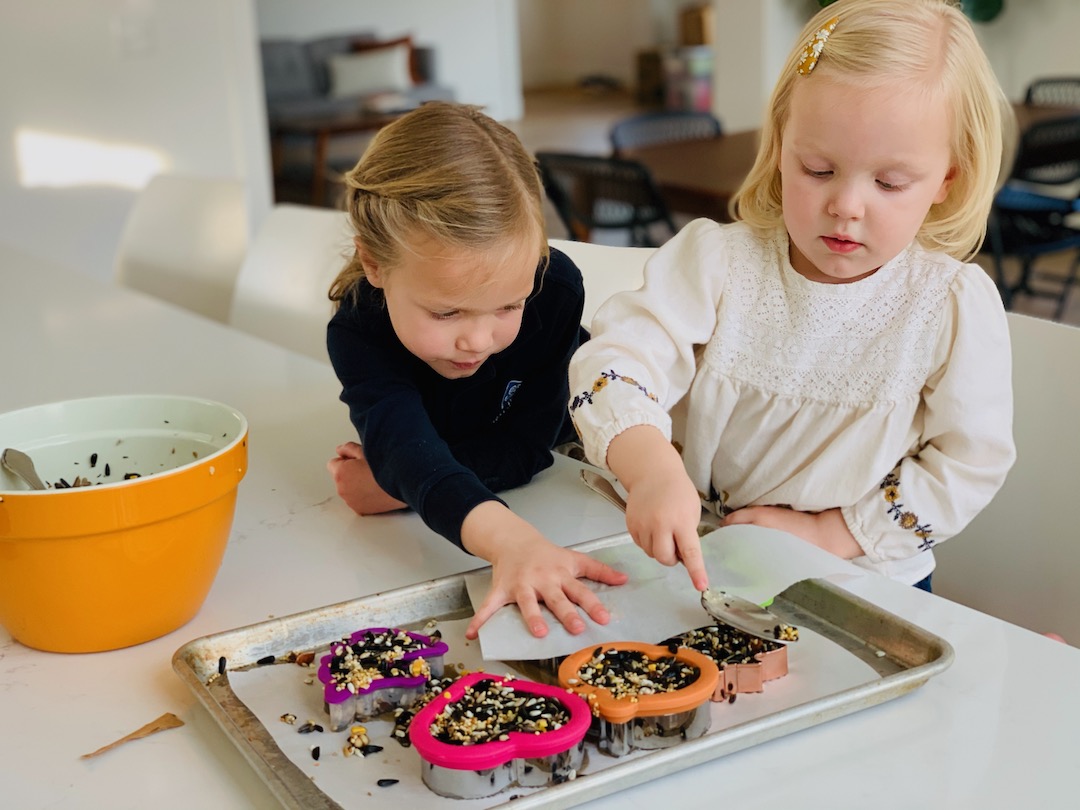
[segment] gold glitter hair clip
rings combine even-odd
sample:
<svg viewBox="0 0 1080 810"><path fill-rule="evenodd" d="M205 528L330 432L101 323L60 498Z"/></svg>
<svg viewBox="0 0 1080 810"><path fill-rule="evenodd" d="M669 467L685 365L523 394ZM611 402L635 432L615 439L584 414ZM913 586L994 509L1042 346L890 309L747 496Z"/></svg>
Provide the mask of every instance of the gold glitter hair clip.
<svg viewBox="0 0 1080 810"><path fill-rule="evenodd" d="M833 17L825 23L825 25L816 32L810 42L804 47L801 59L797 67L797 71L800 75L808 76L815 68L826 43L829 37L838 24L838 17Z"/></svg>

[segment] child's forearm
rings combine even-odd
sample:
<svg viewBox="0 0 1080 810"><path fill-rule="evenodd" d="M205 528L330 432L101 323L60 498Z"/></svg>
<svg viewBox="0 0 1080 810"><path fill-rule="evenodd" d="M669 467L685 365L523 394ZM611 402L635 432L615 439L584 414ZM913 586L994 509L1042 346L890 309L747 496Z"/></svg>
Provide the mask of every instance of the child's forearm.
<svg viewBox="0 0 1080 810"><path fill-rule="evenodd" d="M530 525L499 501L491 500L479 504L470 511L461 525L461 539L463 548L470 553L490 563L494 563L499 553L507 551L508 547L515 544L515 538L525 539L527 530L535 531Z"/></svg>
<svg viewBox="0 0 1080 810"><path fill-rule="evenodd" d="M628 491L641 481L652 476L686 475L681 457L661 431L650 425L639 425L628 429L617 435L609 444L606 461L610 469Z"/></svg>

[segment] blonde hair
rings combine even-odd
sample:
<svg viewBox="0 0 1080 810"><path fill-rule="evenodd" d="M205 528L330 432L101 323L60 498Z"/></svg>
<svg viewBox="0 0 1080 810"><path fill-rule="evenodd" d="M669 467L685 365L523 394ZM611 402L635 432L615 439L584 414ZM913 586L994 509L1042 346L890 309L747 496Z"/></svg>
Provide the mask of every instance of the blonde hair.
<svg viewBox="0 0 1080 810"><path fill-rule="evenodd" d="M937 93L940 103L947 105L952 122L951 151L955 176L946 199L930 209L915 238L924 246L967 261L977 252L985 236L987 220L994 194L1006 175L1016 140L1016 119L968 20L953 3L945 0L840 0L821 9L806 25L787 60L770 100L755 165L730 203L731 215L763 233L782 225L781 178L779 167L782 137L790 111L791 96L797 81L813 81L822 74L863 87L879 87L886 82L919 85ZM839 21L826 43L816 66L807 77L796 72L807 42L835 16Z"/></svg>
<svg viewBox="0 0 1080 810"><path fill-rule="evenodd" d="M442 247L484 250L500 246L514 237L536 239L537 261L547 260L548 248L541 202L541 186L536 164L513 133L473 106L431 101L379 130L355 167L344 175L346 210L357 239L373 262L390 271L412 244L429 238ZM356 292L365 273L359 250L351 256L330 287L329 298L338 303Z"/></svg>

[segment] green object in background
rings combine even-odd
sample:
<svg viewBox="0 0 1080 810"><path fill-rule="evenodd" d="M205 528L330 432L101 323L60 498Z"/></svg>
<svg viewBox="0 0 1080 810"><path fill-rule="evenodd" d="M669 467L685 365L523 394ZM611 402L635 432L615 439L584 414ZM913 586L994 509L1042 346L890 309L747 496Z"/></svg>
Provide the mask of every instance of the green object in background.
<svg viewBox="0 0 1080 810"><path fill-rule="evenodd" d="M996 18L1003 11L1004 0L961 0L961 9L972 20L978 22L988 22Z"/></svg>
<svg viewBox="0 0 1080 810"><path fill-rule="evenodd" d="M1004 0L961 0L960 6L963 13L975 22L989 22L999 16L1003 9ZM825 7L831 4L836 0L818 0L821 7Z"/></svg>

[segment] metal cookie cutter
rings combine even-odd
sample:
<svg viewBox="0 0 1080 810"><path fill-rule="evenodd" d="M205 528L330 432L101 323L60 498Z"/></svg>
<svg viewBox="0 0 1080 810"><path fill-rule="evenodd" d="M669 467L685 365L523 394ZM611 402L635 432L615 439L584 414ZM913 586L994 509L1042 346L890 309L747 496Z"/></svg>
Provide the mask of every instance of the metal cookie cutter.
<svg viewBox="0 0 1080 810"><path fill-rule="evenodd" d="M400 706L409 706L423 694L430 678L441 678L443 673L443 658L449 646L440 639L394 628L367 628L356 632L347 638L330 645L330 654L322 657L318 671L319 681L324 684L324 697L332 731L341 731L357 720L367 720ZM335 678L335 667L350 653L363 652L366 646L374 654L371 667L379 669L368 686L361 688ZM394 649L390 642L399 634L407 638L417 646L412 649Z"/></svg>
<svg viewBox="0 0 1080 810"><path fill-rule="evenodd" d="M559 668L558 677L560 685L586 698L596 719L595 730L599 749L615 757L625 756L633 749L657 749L673 746L685 740L703 736L711 725L708 702L718 685L720 674L714 662L700 652L684 647L672 651L666 647L636 642L613 642L577 651L566 658ZM602 666L614 666L620 652L639 653L655 665L671 660L698 671L694 681L674 691L646 692L650 687L632 694L617 696L610 689L586 683L581 674L598 658Z"/></svg>
<svg viewBox="0 0 1080 810"><path fill-rule="evenodd" d="M764 683L784 676L788 673L788 660L787 647L781 643L746 634L735 628L721 624L697 628L666 640L662 644L670 649L677 646L684 646L697 651L711 658L720 669L720 680L712 697L715 702L726 700L734 702L736 693L764 692Z"/></svg>
<svg viewBox="0 0 1080 810"><path fill-rule="evenodd" d="M421 758L422 780L434 793L451 798L470 799L491 796L511 786L542 787L575 779L584 761L584 739L591 722L590 708L583 699L560 688L530 681L476 672L461 677L418 712L409 727L409 739ZM497 739L476 744L451 744L433 736L432 725L451 705L463 699L467 690L485 681L490 681L513 692L554 701L568 713L570 719L558 728L542 732L509 731Z"/></svg>

